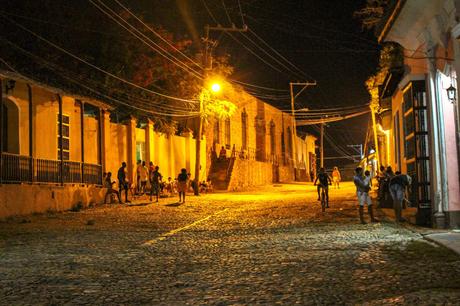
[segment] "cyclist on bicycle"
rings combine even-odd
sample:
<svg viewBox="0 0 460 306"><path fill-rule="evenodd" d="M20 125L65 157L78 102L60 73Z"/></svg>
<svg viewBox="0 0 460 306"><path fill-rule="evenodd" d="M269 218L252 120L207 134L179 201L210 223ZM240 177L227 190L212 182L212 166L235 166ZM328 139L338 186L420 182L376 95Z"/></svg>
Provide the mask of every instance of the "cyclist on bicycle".
<svg viewBox="0 0 460 306"><path fill-rule="evenodd" d="M318 200L319 201L321 201L320 192L321 192L321 188L324 188L327 206L328 208L328 199L329 201L328 192L328 186L332 184L330 176L327 174L324 168L320 168L320 170L313 184L317 186ZM319 184L317 184L317 181L319 181Z"/></svg>

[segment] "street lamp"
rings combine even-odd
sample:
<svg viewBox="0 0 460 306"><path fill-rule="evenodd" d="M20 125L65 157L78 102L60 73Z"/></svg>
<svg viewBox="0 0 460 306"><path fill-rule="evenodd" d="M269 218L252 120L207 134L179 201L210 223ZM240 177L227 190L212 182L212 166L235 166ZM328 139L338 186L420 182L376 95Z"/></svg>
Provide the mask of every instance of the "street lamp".
<svg viewBox="0 0 460 306"><path fill-rule="evenodd" d="M218 83L213 83L211 86L211 90L215 93L217 93L221 91L221 85Z"/></svg>
<svg viewBox="0 0 460 306"><path fill-rule="evenodd" d="M456 88L451 84L449 88L446 89L448 98L451 103L454 103L456 99Z"/></svg>

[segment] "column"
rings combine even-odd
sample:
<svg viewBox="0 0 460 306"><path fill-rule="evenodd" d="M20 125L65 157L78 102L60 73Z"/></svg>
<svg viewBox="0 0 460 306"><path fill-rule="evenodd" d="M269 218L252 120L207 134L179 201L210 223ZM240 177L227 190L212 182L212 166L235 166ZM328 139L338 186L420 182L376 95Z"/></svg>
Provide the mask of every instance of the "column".
<svg viewBox="0 0 460 306"><path fill-rule="evenodd" d="M148 166L151 160L153 163L153 156L154 136L153 122L149 119L147 119L147 124L145 130L145 147L146 159L146 163Z"/></svg>
<svg viewBox="0 0 460 306"><path fill-rule="evenodd" d="M137 123L136 118L132 117L131 117L128 123L127 136L128 156L128 160L126 161L128 170L128 178L131 183L135 183L136 181L136 127Z"/></svg>
<svg viewBox="0 0 460 306"><path fill-rule="evenodd" d="M102 152L101 159L103 172L108 172L109 170L109 161L111 157L109 154L111 152L110 147L110 112L106 110L105 109L102 113L102 131L101 135L102 139ZM117 151L118 153L118 148Z"/></svg>
<svg viewBox="0 0 460 306"><path fill-rule="evenodd" d="M29 132L29 155L30 159L29 160L29 175L30 175L29 179L32 183L34 181L34 177L33 158L33 95L31 86L27 83L28 93L28 110Z"/></svg>

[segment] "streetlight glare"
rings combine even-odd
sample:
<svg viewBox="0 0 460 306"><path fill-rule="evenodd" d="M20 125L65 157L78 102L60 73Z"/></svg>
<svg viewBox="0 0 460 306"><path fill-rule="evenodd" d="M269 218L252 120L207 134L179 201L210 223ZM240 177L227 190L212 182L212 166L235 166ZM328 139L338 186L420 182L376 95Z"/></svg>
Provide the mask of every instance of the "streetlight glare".
<svg viewBox="0 0 460 306"><path fill-rule="evenodd" d="M221 85L217 83L213 83L211 87L211 90L216 93L220 91L221 89Z"/></svg>

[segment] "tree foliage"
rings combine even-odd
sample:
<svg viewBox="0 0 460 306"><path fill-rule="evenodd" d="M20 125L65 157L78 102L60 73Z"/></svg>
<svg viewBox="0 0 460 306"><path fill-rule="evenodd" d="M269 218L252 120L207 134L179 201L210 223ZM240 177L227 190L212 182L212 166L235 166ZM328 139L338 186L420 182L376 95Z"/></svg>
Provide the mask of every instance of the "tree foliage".
<svg viewBox="0 0 460 306"><path fill-rule="evenodd" d="M18 71L38 81L59 87L72 93L96 98L113 105L118 118L130 115L140 118L149 116L144 109L174 114L174 110L198 112L199 108L199 99L203 85L203 80L181 68L173 62L181 61L200 74L203 70L180 53L184 54L195 62L199 62L196 47L188 37L175 34L137 14L141 22L124 10L111 3L111 7L118 16L112 14L119 22L129 28L128 23L139 30L136 37L88 2L73 1L33 0L8 1L1 9L8 14L0 18L0 25L3 29L0 44L2 51L2 57ZM132 86L91 67L55 48L21 28L18 24L63 48L82 59L110 73L135 84L143 89ZM166 114L154 116L155 127L162 132L169 133L176 131L176 123L172 116ZM227 75L232 73L227 56L215 59L213 73ZM169 60L140 40L155 44L167 53L175 55L177 59ZM149 90L194 101L196 103L170 100L148 92ZM169 43L167 43L152 33L151 28Z"/></svg>

